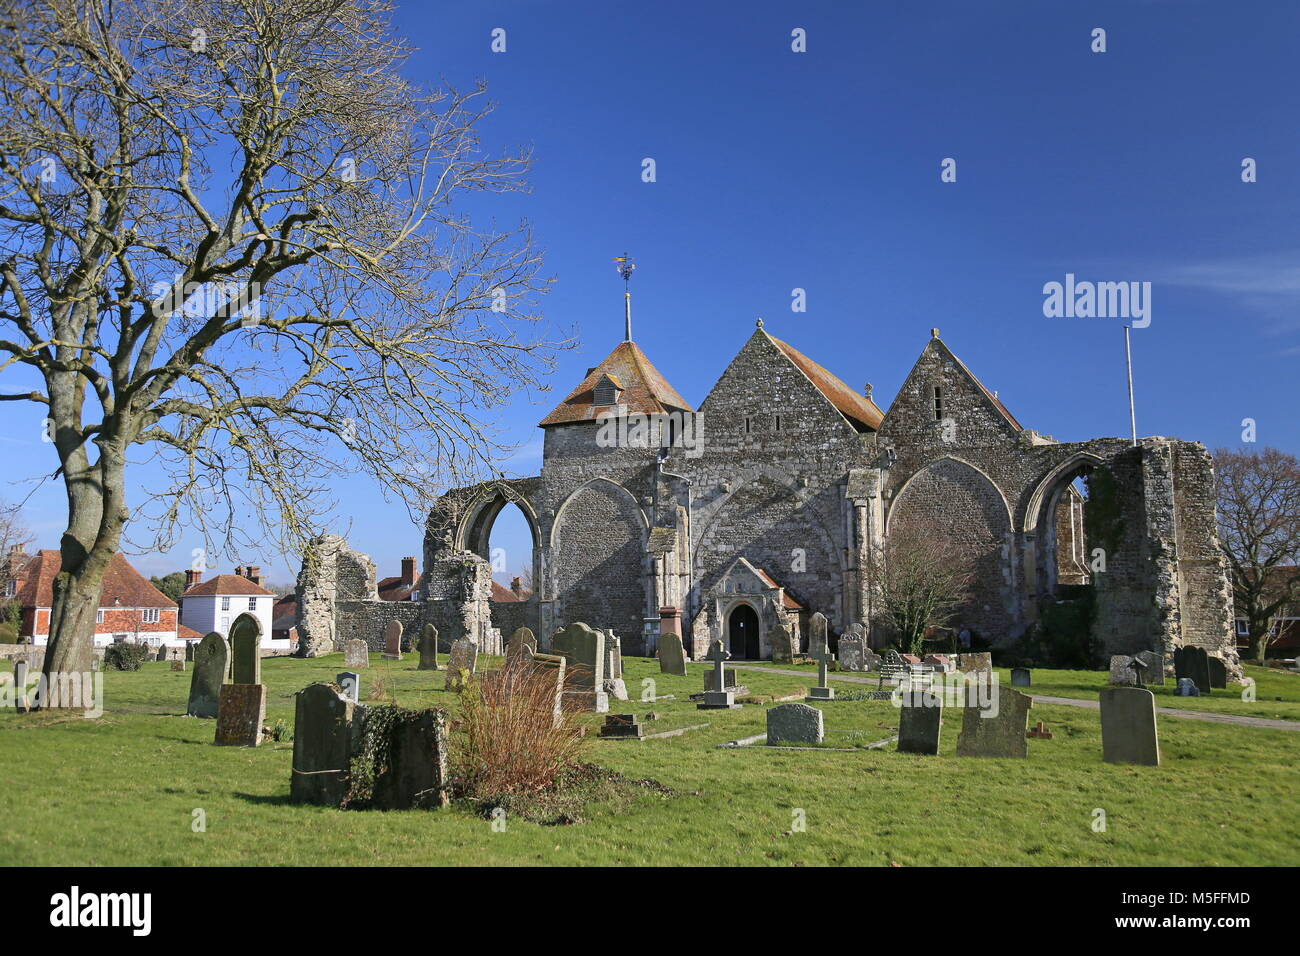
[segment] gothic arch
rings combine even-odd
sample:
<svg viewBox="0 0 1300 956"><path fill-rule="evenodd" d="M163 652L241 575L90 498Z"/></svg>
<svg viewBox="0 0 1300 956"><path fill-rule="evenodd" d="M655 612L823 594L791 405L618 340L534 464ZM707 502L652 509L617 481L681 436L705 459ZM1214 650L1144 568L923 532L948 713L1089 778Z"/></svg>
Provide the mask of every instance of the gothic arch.
<svg viewBox="0 0 1300 956"><path fill-rule="evenodd" d="M1028 500L1025 511L1023 528L1026 533L1032 533L1036 531L1053 500L1057 497L1062 489L1076 478L1080 472L1103 464L1103 458L1090 452L1079 451L1074 453L1052 468L1036 485Z"/></svg>
<svg viewBox="0 0 1300 956"><path fill-rule="evenodd" d="M625 486L609 477L602 476L590 479L577 487L570 493L556 510L550 531L550 545L553 549L558 543L558 531L563 521L564 514L576 497L584 490L604 484L611 485L625 496L631 503L639 519L639 528L642 533L643 543L649 528L644 512L636 498Z"/></svg>
<svg viewBox="0 0 1300 956"><path fill-rule="evenodd" d="M531 504L524 495L506 483L494 482L484 485L466 508L457 528L455 546L457 550L473 551L485 559L489 559L488 549L491 532L497 517L507 504L515 504L525 517L532 537L534 556L539 552L541 541L538 518Z"/></svg>
<svg viewBox="0 0 1300 956"><path fill-rule="evenodd" d="M951 462L965 467L977 473L993 490L1001 504L1007 520L1007 531L1014 529L1014 519L1012 510L1001 490L988 474L972 463L956 456L949 455L928 462L906 479L902 486L891 496L885 522L885 536L887 541L890 525L898 502L902 501L906 492L918 478L945 462Z"/></svg>

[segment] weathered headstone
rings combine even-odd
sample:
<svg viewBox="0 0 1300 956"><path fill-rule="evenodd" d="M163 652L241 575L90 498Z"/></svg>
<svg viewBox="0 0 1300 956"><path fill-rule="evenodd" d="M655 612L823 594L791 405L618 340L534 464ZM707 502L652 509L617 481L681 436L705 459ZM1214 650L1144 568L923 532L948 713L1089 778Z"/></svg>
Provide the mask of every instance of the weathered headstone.
<svg viewBox="0 0 1300 956"><path fill-rule="evenodd" d="M219 746L242 746L255 747L259 745L265 716L266 688L260 684L236 683L222 685L220 689L215 744Z"/></svg>
<svg viewBox="0 0 1300 956"><path fill-rule="evenodd" d="M796 633L796 626L779 614L768 632L768 638L771 651L771 660L776 663L792 663L798 652L798 641Z"/></svg>
<svg viewBox="0 0 1300 956"><path fill-rule="evenodd" d="M185 660L181 659L177 660L172 660L170 664L170 671L185 672Z"/></svg>
<svg viewBox="0 0 1300 956"><path fill-rule="evenodd" d="M438 640L439 636L437 628L431 623L427 623L422 627L417 648L420 657L417 670L438 670Z"/></svg>
<svg viewBox="0 0 1300 956"><path fill-rule="evenodd" d="M554 717L553 726L558 728L563 723L563 706L566 672L566 660L563 656L537 653L531 659L531 663L539 676L544 676L554 681L554 706L553 713Z"/></svg>
<svg viewBox="0 0 1300 956"><path fill-rule="evenodd" d="M335 683L341 688L343 696L354 703L359 702L360 688L360 678L358 673L345 671L336 675Z"/></svg>
<svg viewBox="0 0 1300 956"><path fill-rule="evenodd" d="M388 770L375 778L371 803L374 808L382 810L399 810L447 806L449 802L448 750L445 714L438 709L428 709L399 722L391 731L388 749ZM366 710L368 720L373 709Z"/></svg>
<svg viewBox="0 0 1300 956"><path fill-rule="evenodd" d="M697 709L738 709L742 706L734 702L734 693L726 687L726 679L724 662L731 656L725 649L721 640L715 640L711 645L708 658L714 665L713 669L705 674L705 690L702 703L697 704Z"/></svg>
<svg viewBox="0 0 1300 956"><path fill-rule="evenodd" d="M628 695L622 675L621 640L611 631L606 631L604 644L605 652L605 677L603 687L606 693L613 698L622 701L628 700Z"/></svg>
<svg viewBox="0 0 1300 956"><path fill-rule="evenodd" d="M599 737L609 739L642 739L644 735L640 724L634 714L610 714L606 716L605 722L598 732Z"/></svg>
<svg viewBox="0 0 1300 956"><path fill-rule="evenodd" d="M1196 685L1201 695L1209 695L1211 691L1210 673L1207 653L1204 648L1193 646L1179 647L1175 652L1175 668L1176 676L1180 678L1191 678Z"/></svg>
<svg viewBox="0 0 1300 956"><path fill-rule="evenodd" d="M16 707L18 713L26 713L30 711L31 705L27 689L30 667L28 660L24 657L19 657L14 660L13 678L14 682Z"/></svg>
<svg viewBox="0 0 1300 956"><path fill-rule="evenodd" d="M477 643L471 639L462 637L452 643L447 663L445 685L445 690L459 693L475 673L478 650Z"/></svg>
<svg viewBox="0 0 1300 956"><path fill-rule="evenodd" d="M988 676L992 674L991 652L981 652L979 653L966 653L958 655L958 670L967 675L975 674Z"/></svg>
<svg viewBox="0 0 1300 956"><path fill-rule="evenodd" d="M513 632L506 647L505 660L507 665L519 661L529 661L537 654L537 641L531 629L524 627L520 627Z"/></svg>
<svg viewBox="0 0 1300 956"><path fill-rule="evenodd" d="M767 709L767 745L774 746L787 743L821 743L824 738L824 716L822 710L797 702L780 705Z"/></svg>
<svg viewBox="0 0 1300 956"><path fill-rule="evenodd" d="M923 663L939 673L950 673L954 672L956 668L956 664L949 656L941 654L930 654L923 657Z"/></svg>
<svg viewBox="0 0 1300 956"><path fill-rule="evenodd" d="M402 659L401 645L403 632L403 625L398 619L389 622L385 629L384 636L384 650L383 655L384 659L398 660Z"/></svg>
<svg viewBox="0 0 1300 956"><path fill-rule="evenodd" d="M1028 738L1049 739L1053 739L1053 735L1046 727L1043 721L1039 720L1034 729L1027 731L1026 735Z"/></svg>
<svg viewBox="0 0 1300 956"><path fill-rule="evenodd" d="M238 616L230 628L230 646L232 683L256 685L261 684L260 673L260 656L261 628L257 618L244 612Z"/></svg>
<svg viewBox="0 0 1300 956"><path fill-rule="evenodd" d="M1127 655L1112 655L1109 660L1109 670L1108 683L1112 686L1137 686L1138 681L1133 665L1134 658Z"/></svg>
<svg viewBox="0 0 1300 956"><path fill-rule="evenodd" d="M1197 697L1201 696L1195 681L1188 677L1177 678L1177 684L1175 690L1175 696L1190 697Z"/></svg>
<svg viewBox="0 0 1300 956"><path fill-rule="evenodd" d="M572 708L597 713L608 713L608 694L604 688L606 656L604 646L605 634L581 622L575 622L553 635L552 646L555 653L565 658L567 663L565 699Z"/></svg>
<svg viewBox="0 0 1300 956"><path fill-rule="evenodd" d="M820 611L813 614L809 623L809 655L816 658L819 652L829 651L828 634L828 620Z"/></svg>
<svg viewBox="0 0 1300 956"><path fill-rule="evenodd" d="M865 670L864 662L866 648L864 639L855 635L846 634L840 637L838 647L838 653L839 667L841 671L858 672Z"/></svg>
<svg viewBox="0 0 1300 956"><path fill-rule="evenodd" d="M864 650L863 655L863 669L866 671L875 671L879 670L881 664L882 658L869 648Z"/></svg>
<svg viewBox="0 0 1300 956"><path fill-rule="evenodd" d="M355 639L346 642L344 646L344 665L351 668L368 667L369 655L369 648L363 640Z"/></svg>
<svg viewBox="0 0 1300 956"><path fill-rule="evenodd" d="M1011 670L1011 685L1014 687L1027 687L1031 686L1031 672L1028 668L1018 667Z"/></svg>
<svg viewBox="0 0 1300 956"><path fill-rule="evenodd" d="M295 695L295 713L293 759L291 778L290 797L293 802L332 806L340 806L348 792L355 696L346 693L340 694L335 686L323 682L307 686Z"/></svg>
<svg viewBox="0 0 1300 956"><path fill-rule="evenodd" d="M187 713L188 717L217 718L219 711L219 694L227 673L230 651L229 645L219 633L211 632L200 641L195 649Z"/></svg>
<svg viewBox="0 0 1300 956"><path fill-rule="evenodd" d="M942 698L925 690L912 690L903 693L899 724L898 752L928 755L938 755L942 721Z"/></svg>
<svg viewBox="0 0 1300 956"><path fill-rule="evenodd" d="M674 634L660 634L658 653L661 673L683 676L687 675L687 664L681 636Z"/></svg>
<svg viewBox="0 0 1300 956"><path fill-rule="evenodd" d="M1031 706L1031 697L1014 690L994 685L996 714L993 707L985 708L969 700L963 710L963 722L957 745L957 756L1002 757L1023 758L1027 756L1026 730L1028 712Z"/></svg>
<svg viewBox="0 0 1300 956"><path fill-rule="evenodd" d="M1116 687L1103 689L1100 694L1100 711L1104 761L1110 763L1126 763L1155 766L1160 764L1154 694L1145 688Z"/></svg>
<svg viewBox="0 0 1300 956"><path fill-rule="evenodd" d="M1210 685L1212 689L1227 689L1227 672L1225 662L1220 658L1216 656L1209 656L1207 660L1209 671L1209 675Z"/></svg>
<svg viewBox="0 0 1300 956"><path fill-rule="evenodd" d="M1163 655L1155 651L1142 651L1134 656L1146 664L1146 669L1143 675L1144 683L1150 685L1163 685L1165 680L1165 667Z"/></svg>
<svg viewBox="0 0 1300 956"><path fill-rule="evenodd" d="M809 689L808 695L804 700L833 700L835 695L834 689L829 687L827 674L829 664L835 660L828 647L822 646L819 651L813 655L818 664L818 685Z"/></svg>

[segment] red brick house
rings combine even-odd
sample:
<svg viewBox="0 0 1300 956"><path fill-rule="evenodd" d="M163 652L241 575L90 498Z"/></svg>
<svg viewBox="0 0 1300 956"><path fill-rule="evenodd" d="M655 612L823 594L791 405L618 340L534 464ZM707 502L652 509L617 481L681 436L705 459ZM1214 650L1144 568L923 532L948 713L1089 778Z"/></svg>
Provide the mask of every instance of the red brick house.
<svg viewBox="0 0 1300 956"><path fill-rule="evenodd" d="M183 633L178 624L178 605L163 594L132 566L121 553L115 553L111 559L104 576L94 634L94 646L101 647L120 642L131 641L155 646L184 646L186 641L202 637L194 632ZM56 550L40 550L19 572L15 581L15 596L20 608L19 641L41 645L48 643L53 597L53 581L61 569L61 553Z"/></svg>

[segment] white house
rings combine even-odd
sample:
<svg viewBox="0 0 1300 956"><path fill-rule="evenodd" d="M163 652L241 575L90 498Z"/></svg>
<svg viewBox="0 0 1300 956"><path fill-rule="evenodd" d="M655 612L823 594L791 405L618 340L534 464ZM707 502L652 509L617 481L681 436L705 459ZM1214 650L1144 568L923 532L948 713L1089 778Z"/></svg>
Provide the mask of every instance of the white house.
<svg viewBox="0 0 1300 956"><path fill-rule="evenodd" d="M262 586L259 566L238 567L235 574L218 575L207 581L201 581L201 572L187 571L187 588L181 599L181 624L201 634L216 632L228 639L231 625L244 612L255 617L260 625L261 639L260 646L264 649L289 650L292 643L286 639L274 640L272 636L273 608L277 599L276 594Z"/></svg>

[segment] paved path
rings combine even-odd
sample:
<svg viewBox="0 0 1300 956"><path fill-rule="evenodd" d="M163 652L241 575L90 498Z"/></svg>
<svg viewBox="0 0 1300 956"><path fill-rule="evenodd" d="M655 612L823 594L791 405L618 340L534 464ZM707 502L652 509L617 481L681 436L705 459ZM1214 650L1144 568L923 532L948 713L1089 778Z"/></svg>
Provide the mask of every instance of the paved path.
<svg viewBox="0 0 1300 956"><path fill-rule="evenodd" d="M1296 732L1300 732L1300 721L1292 721L1171 708L1157 707L1157 713L1167 716L1240 726L1247 726ZM1098 710L1099 702L1095 700L1069 698L1031 694L1034 700L1045 704L1077 707ZM804 677L815 676L805 671L728 663L727 667L762 672ZM862 684L878 684L878 678L850 676L833 672L828 674L828 678L846 682Z"/></svg>

